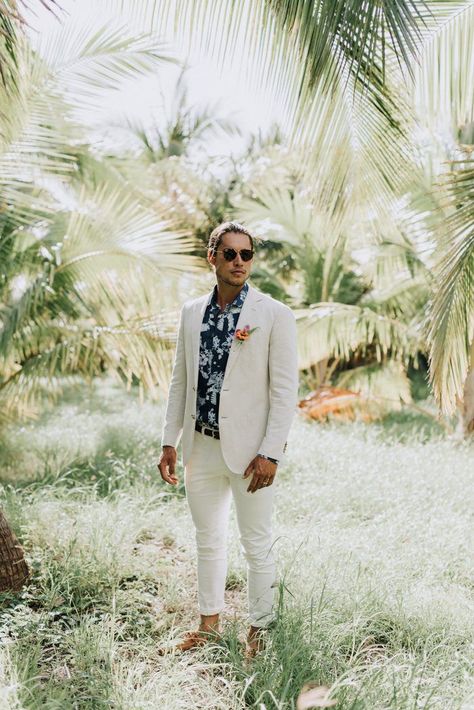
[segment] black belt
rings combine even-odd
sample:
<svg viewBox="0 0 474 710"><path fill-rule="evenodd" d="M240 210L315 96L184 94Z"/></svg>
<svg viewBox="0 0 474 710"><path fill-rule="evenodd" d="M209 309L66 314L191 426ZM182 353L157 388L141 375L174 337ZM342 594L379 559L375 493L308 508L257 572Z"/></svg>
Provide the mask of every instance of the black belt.
<svg viewBox="0 0 474 710"><path fill-rule="evenodd" d="M208 436L210 436L216 439L220 439L220 436L218 431L204 426L196 422L195 426L195 430L204 434Z"/></svg>

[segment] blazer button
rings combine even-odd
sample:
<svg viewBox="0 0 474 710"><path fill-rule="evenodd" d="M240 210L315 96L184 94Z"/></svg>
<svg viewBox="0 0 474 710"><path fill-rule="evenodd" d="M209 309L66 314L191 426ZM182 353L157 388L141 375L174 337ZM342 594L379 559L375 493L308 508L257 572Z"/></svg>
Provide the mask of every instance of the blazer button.
<svg viewBox="0 0 474 710"><path fill-rule="evenodd" d="M196 417L196 416L191 414L191 418L195 419Z"/></svg>

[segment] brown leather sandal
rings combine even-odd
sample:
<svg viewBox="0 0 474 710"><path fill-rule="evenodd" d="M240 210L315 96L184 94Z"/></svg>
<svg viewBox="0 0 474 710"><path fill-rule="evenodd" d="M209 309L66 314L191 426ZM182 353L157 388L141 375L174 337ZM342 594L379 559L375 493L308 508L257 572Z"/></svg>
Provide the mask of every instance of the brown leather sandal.
<svg viewBox="0 0 474 710"><path fill-rule="evenodd" d="M219 631L213 629L204 631L204 630L199 629L195 631L189 631L184 634L183 640L174 647L174 650L182 652L189 651L221 638Z"/></svg>
<svg viewBox="0 0 474 710"><path fill-rule="evenodd" d="M260 652L264 650L266 643L266 639L264 635L264 630L260 631L249 631L247 635L246 644L245 657L247 660L252 659Z"/></svg>

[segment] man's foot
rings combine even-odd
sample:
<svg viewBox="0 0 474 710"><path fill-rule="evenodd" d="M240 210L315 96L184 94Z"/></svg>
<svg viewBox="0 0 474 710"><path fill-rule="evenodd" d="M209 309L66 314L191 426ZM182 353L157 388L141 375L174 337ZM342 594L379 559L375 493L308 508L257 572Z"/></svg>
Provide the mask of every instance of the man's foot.
<svg viewBox="0 0 474 710"><path fill-rule="evenodd" d="M245 655L246 659L251 659L255 657L258 653L264 650L266 641L265 638L265 629L259 627L251 626L247 635L247 641Z"/></svg>
<svg viewBox="0 0 474 710"><path fill-rule="evenodd" d="M210 642L216 641L222 637L217 629L213 628L203 629L200 628L195 631L189 631L184 634L183 640L174 647L176 651L185 652L200 647Z"/></svg>
<svg viewBox="0 0 474 710"><path fill-rule="evenodd" d="M157 649L160 656L170 651L176 651L183 652L192 650L210 642L219 640L221 637L219 630L219 614L206 615L202 615L198 630L189 631L185 633L182 641L168 649L164 648Z"/></svg>

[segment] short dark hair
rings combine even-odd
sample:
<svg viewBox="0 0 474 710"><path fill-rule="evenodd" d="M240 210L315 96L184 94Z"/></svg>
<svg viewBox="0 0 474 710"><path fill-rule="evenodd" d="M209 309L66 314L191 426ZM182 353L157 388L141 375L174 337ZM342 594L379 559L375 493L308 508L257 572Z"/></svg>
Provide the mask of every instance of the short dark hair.
<svg viewBox="0 0 474 710"><path fill-rule="evenodd" d="M208 248L214 256L215 254L224 234L231 232L241 233L247 235L250 240L252 250L254 246L254 237L246 227L237 222L228 221L220 224L211 232L208 243Z"/></svg>

